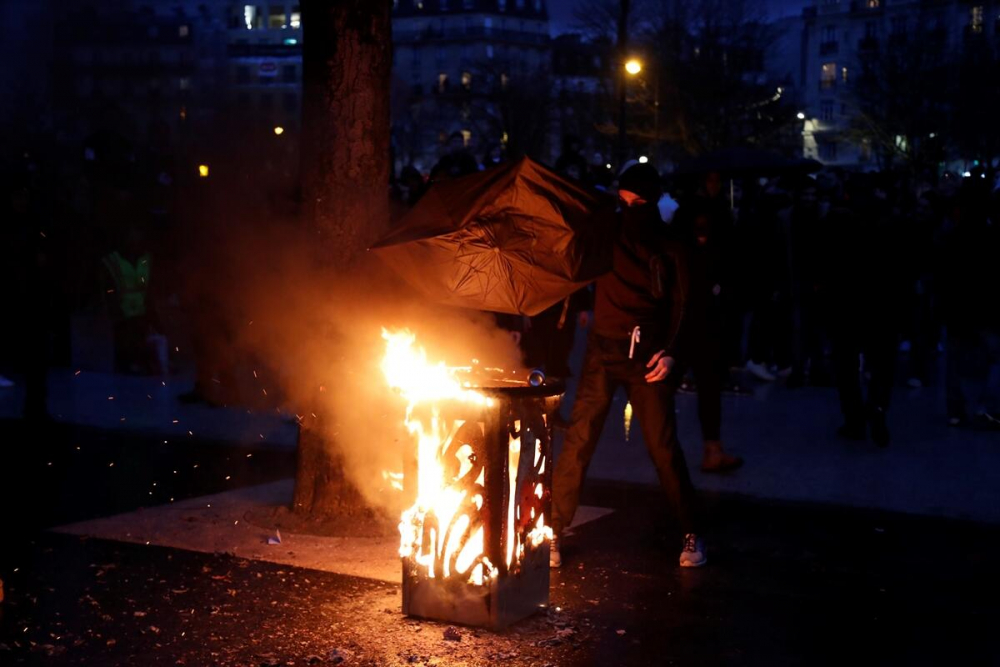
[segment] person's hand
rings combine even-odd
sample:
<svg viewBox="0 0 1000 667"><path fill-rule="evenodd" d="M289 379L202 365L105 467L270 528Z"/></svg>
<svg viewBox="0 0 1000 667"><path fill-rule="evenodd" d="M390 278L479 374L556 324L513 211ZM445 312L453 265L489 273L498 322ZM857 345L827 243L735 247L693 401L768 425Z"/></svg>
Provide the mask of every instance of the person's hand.
<svg viewBox="0 0 1000 667"><path fill-rule="evenodd" d="M653 383L662 381L669 375L674 366L675 362L674 358L667 355L665 350L660 350L652 356L646 367L652 369L645 376L647 383Z"/></svg>
<svg viewBox="0 0 1000 667"><path fill-rule="evenodd" d="M590 322L590 315L589 311L581 311L578 315L578 325L581 329L585 329L589 326Z"/></svg>

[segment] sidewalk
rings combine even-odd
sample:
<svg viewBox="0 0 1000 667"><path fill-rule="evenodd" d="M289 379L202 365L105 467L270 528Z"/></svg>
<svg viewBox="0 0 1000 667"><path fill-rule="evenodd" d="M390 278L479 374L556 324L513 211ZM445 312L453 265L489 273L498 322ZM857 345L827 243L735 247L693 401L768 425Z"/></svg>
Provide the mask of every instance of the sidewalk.
<svg viewBox="0 0 1000 667"><path fill-rule="evenodd" d="M177 401L177 396L193 388L193 378L182 376L166 378L109 374L57 369L49 373L49 412L56 421L114 431L121 431L161 436L169 441L195 437L204 440L232 444L251 443L279 448L295 448L298 429L293 416L224 407L213 408L203 404L185 405ZM19 384L16 388L0 390L0 419L18 418L23 400L23 386Z"/></svg>
<svg viewBox="0 0 1000 667"><path fill-rule="evenodd" d="M836 391L830 387L789 390L779 385L757 385L752 396L723 398L723 436L727 449L746 458L745 468L728 475L707 475L700 472L701 440L694 395L677 396L679 433L695 485L703 490L785 501L835 504L927 515L1000 523L1000 433L948 428L941 384L921 389L897 388L888 418L893 441L884 451L870 442L844 442L834 435L840 420ZM50 377L50 410L56 420L110 430L156 435L171 443L193 437L222 443L294 449L298 428L287 415L177 403L176 396L192 387L190 378L160 379L55 370ZM589 479L656 485L655 471L648 459L637 419L633 421L629 442L625 442L623 420L625 397L619 392L589 471ZM16 415L20 404L20 388L0 390L0 418ZM562 412L569 416L576 383L571 380ZM578 336L573 365L579 368L586 337Z"/></svg>

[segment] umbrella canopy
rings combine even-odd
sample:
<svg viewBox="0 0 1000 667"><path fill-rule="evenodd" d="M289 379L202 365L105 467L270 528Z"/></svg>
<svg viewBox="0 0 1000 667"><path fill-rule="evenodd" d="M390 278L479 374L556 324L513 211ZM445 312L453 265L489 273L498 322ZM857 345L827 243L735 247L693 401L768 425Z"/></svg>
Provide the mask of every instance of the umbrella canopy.
<svg viewBox="0 0 1000 667"><path fill-rule="evenodd" d="M616 231L613 213L614 199L600 193L589 191L526 157L486 171L433 184L412 210L403 217L398 226L372 248L388 265L431 300L453 306L514 314L533 315L560 301L610 269L612 242Z"/></svg>

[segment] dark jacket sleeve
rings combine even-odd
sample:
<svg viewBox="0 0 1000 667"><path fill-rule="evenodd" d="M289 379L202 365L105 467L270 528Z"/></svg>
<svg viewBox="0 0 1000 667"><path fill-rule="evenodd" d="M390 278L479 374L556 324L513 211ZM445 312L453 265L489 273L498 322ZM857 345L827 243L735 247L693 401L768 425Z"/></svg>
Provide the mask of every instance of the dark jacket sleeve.
<svg viewBox="0 0 1000 667"><path fill-rule="evenodd" d="M664 349L668 356L677 357L680 340L680 334L685 321L690 287L689 270L685 248L681 244L674 242L668 242L663 254L664 260L663 268L665 288L670 296L666 299L670 312L664 314L667 321L663 340L660 349Z"/></svg>

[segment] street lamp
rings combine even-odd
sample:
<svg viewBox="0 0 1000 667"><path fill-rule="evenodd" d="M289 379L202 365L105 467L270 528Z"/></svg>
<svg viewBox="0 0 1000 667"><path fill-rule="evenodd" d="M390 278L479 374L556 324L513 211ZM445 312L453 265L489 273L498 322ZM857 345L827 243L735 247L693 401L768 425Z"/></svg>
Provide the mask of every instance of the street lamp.
<svg viewBox="0 0 1000 667"><path fill-rule="evenodd" d="M806 116L805 113L801 112L798 112L797 114L797 118L800 120L805 120Z"/></svg>
<svg viewBox="0 0 1000 667"><path fill-rule="evenodd" d="M642 71L642 63L638 59L632 58L626 62L624 66L627 73L631 75L636 75Z"/></svg>
<svg viewBox="0 0 1000 667"><path fill-rule="evenodd" d="M285 129L281 126L275 126L273 130L275 135L279 136L283 134Z"/></svg>

